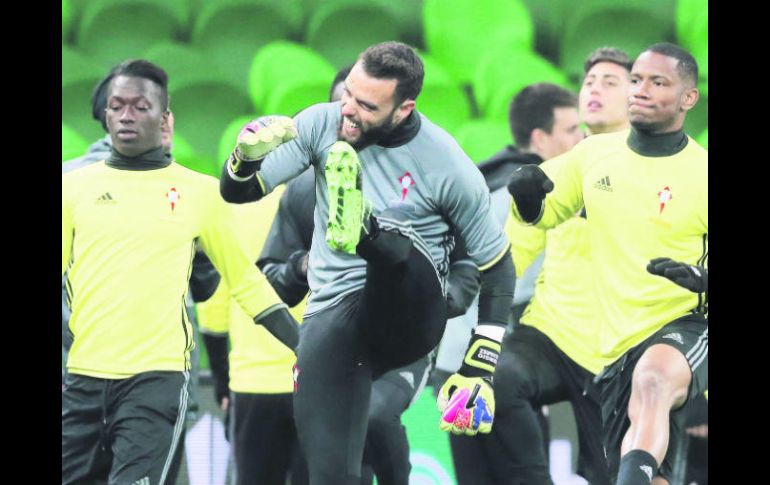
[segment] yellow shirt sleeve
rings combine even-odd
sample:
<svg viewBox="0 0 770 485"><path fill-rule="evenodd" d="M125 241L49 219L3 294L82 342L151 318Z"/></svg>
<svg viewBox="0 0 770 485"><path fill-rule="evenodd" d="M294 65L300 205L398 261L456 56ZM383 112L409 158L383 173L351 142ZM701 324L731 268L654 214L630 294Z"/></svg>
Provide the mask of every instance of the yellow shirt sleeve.
<svg viewBox="0 0 770 485"><path fill-rule="evenodd" d="M252 319L267 310L277 306L286 307L270 284L266 277L258 270L255 264L249 257L248 245L243 236L243 231L237 230L233 209L216 193L212 194L214 201L209 205L210 211L201 232L201 245L229 288L231 295Z"/></svg>
<svg viewBox="0 0 770 485"><path fill-rule="evenodd" d="M72 242L73 234L73 224L71 212L70 202L65 196L65 189L63 186L62 197L62 274L63 276L71 257Z"/></svg>
<svg viewBox="0 0 770 485"><path fill-rule="evenodd" d="M196 311L200 330L205 333L217 335L228 334L230 325L230 291L223 279L220 283L214 293L208 300L196 304Z"/></svg>

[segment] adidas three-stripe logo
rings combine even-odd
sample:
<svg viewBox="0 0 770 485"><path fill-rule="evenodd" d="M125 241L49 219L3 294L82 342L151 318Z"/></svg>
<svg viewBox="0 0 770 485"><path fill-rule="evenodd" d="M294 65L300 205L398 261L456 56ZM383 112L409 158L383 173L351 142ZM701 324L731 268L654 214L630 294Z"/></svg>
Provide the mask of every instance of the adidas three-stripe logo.
<svg viewBox="0 0 770 485"><path fill-rule="evenodd" d="M106 192L98 198L97 197L96 203L115 203L117 202L113 198L109 192Z"/></svg>
<svg viewBox="0 0 770 485"><path fill-rule="evenodd" d="M612 188L610 182L609 176L605 176L596 182L593 187L598 189L603 190L610 192L612 192Z"/></svg>

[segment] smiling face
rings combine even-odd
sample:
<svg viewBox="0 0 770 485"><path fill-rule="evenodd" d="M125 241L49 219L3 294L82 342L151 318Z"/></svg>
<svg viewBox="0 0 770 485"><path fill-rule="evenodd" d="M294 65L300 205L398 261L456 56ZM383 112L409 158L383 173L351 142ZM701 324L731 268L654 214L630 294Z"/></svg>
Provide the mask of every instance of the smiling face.
<svg viewBox="0 0 770 485"><path fill-rule="evenodd" d="M135 157L148 151L163 146L163 129L168 129L167 122L168 113L163 109L161 99L161 88L150 80L138 77L120 75L113 79L109 88L105 119L114 149L123 155L129 157Z"/></svg>
<svg viewBox="0 0 770 485"><path fill-rule="evenodd" d="M585 77L579 93L579 108L581 120L587 125L592 134L613 132L627 127L629 123L628 112L628 100L630 84L629 72L623 67L613 62L597 62L588 72Z"/></svg>
<svg viewBox="0 0 770 485"><path fill-rule="evenodd" d="M344 83L344 91L341 98L341 123L337 139L348 142L356 148L377 141L389 133L401 122L409 116L415 105L414 100L405 100L397 105L394 98L398 80L392 79L377 79L367 74L360 60L354 66Z"/></svg>
<svg viewBox="0 0 770 485"><path fill-rule="evenodd" d="M682 128L687 111L694 106L698 98L698 91L682 78L677 67L678 59L655 52L645 51L638 57L631 71L631 85L629 95L629 115L631 123L635 128L652 133L667 133L676 131Z"/></svg>

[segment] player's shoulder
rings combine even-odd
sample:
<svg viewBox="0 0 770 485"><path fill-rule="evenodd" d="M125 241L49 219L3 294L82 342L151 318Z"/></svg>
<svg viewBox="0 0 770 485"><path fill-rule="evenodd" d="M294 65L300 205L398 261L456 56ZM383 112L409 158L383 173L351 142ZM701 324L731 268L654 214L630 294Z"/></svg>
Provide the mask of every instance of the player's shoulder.
<svg viewBox="0 0 770 485"><path fill-rule="evenodd" d="M416 136L406 144L410 150L421 160L421 164L431 166L446 171L451 167L469 165L476 167L452 135L418 111L416 115L420 117L420 127Z"/></svg>
<svg viewBox="0 0 770 485"><path fill-rule="evenodd" d="M77 183L82 180L88 179L97 176L102 175L106 173L106 166L104 160L96 161L90 161L82 163L78 160L73 160L66 170L62 170L62 183Z"/></svg>
<svg viewBox="0 0 770 485"><path fill-rule="evenodd" d="M595 134L588 136L579 142L574 148L581 150L602 151L614 151L620 149L626 149L630 129L626 129L620 131L607 133Z"/></svg>
<svg viewBox="0 0 770 485"><path fill-rule="evenodd" d="M340 102L325 102L312 105L302 110L295 116L295 120L307 123L318 124L326 124L332 122L336 124L338 122L341 115L341 109Z"/></svg>

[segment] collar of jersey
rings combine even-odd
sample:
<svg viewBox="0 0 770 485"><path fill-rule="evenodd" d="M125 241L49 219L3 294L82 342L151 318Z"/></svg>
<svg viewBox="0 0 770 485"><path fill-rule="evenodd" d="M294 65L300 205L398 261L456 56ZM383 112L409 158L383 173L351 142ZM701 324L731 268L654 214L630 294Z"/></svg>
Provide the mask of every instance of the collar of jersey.
<svg viewBox="0 0 770 485"><path fill-rule="evenodd" d="M387 148L394 148L405 144L412 140L417 134L420 128L420 117L414 109L407 119L399 125L390 133L385 137L377 142L377 145Z"/></svg>
<svg viewBox="0 0 770 485"><path fill-rule="evenodd" d="M152 170L166 167L170 165L172 159L170 154L166 154L162 147L158 147L135 157L128 157L119 153L113 147L110 157L106 162L109 167L122 170L141 171Z"/></svg>
<svg viewBox="0 0 770 485"><path fill-rule="evenodd" d="M688 137L681 129L671 133L657 134L646 133L638 130L632 126L627 141L629 147L635 152L640 155L650 157L660 157L673 155L683 150L686 146L688 142Z"/></svg>

